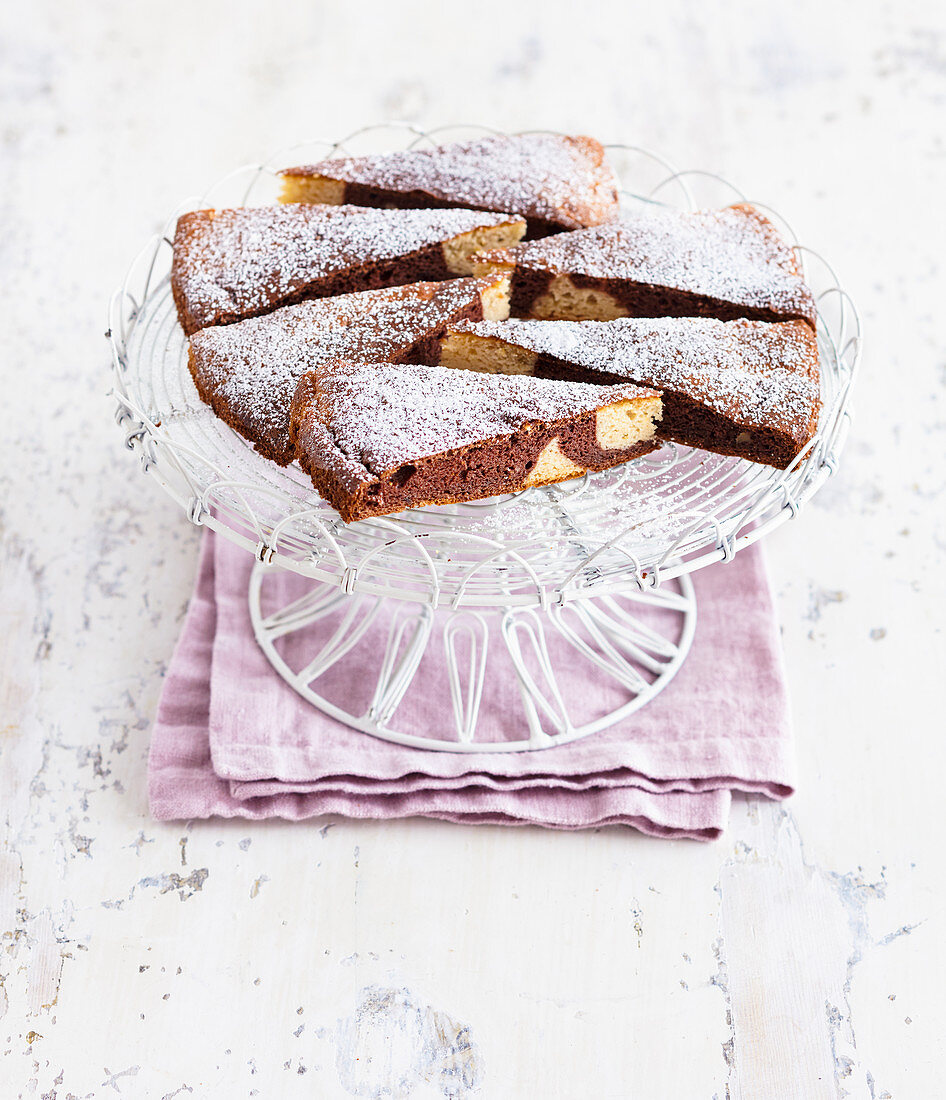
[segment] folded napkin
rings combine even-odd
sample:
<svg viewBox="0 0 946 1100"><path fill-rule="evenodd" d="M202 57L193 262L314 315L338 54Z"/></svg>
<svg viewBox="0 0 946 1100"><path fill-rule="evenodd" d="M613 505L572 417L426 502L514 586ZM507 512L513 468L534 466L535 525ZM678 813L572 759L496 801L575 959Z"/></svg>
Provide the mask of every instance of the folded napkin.
<svg viewBox="0 0 946 1100"><path fill-rule="evenodd" d="M158 819L187 819L213 816L298 819L328 814L377 819L422 816L467 823L532 824L569 830L622 823L656 836L714 839L724 830L733 790L784 798L792 792L794 764L785 688L771 599L759 549L746 549L731 562L696 573L698 624L692 649L672 683L648 705L605 731L560 747L513 753L452 753L405 747L356 731L312 707L278 677L255 642L246 605L252 557L229 541L205 533L195 591L166 678L153 731L149 764L151 811ZM554 659L575 652L552 629L545 632L553 667L564 667L559 684L564 699L583 699L603 712L621 703L623 689L585 663ZM477 726L493 737L525 736L516 680L488 677ZM409 692L394 717L394 728L450 736L455 723L448 691ZM316 691L364 710L374 686L357 662L341 662L317 681ZM305 579L280 570L272 579L279 607L307 591ZM444 678L442 649L430 646L416 673L431 685ZM339 625L337 616L309 629L308 637L287 638L291 666L291 647L326 638ZM389 627L382 611L362 645L383 646Z"/></svg>

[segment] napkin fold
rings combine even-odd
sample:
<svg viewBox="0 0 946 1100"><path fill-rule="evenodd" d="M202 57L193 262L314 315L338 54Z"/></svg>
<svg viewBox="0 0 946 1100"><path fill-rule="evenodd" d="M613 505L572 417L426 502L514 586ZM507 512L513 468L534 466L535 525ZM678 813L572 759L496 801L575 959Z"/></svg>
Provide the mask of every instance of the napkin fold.
<svg viewBox="0 0 946 1100"><path fill-rule="evenodd" d="M559 747L521 752L453 753L401 746L352 729L307 703L276 674L254 639L246 600L252 556L208 531L204 536L195 590L165 681L152 734L149 768L150 809L157 819L192 819L212 816L298 819L330 814L377 819L423 816L464 823L529 824L568 829L624 824L654 836L714 840L725 827L733 790L782 799L793 791L794 759L781 654L761 551L750 547L730 562L695 574L699 620L691 651L671 684L651 702L607 730ZM400 606L384 604L355 650L316 681L319 693L359 712L367 708L374 686L371 674ZM431 645L415 673L431 690L408 693L391 722L398 729L449 737L455 727L442 647ZM610 710L628 697L620 686L581 660L555 630L545 632L562 699L584 701L587 717ZM486 678L477 730L492 739L527 735L517 682L511 675ZM339 626L344 608L284 641L289 665L299 668ZM268 580L277 607L307 592L307 580L281 570ZM665 612L641 606L634 613L657 620ZM488 651L502 644L491 634Z"/></svg>

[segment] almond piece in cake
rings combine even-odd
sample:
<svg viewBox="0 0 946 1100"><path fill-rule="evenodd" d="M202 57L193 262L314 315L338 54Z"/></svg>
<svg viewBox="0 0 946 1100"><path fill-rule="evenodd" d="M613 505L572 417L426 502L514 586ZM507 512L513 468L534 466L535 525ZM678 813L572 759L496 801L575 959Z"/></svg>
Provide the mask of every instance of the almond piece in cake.
<svg viewBox="0 0 946 1100"><path fill-rule="evenodd" d="M372 156L344 157L283 170L282 202L350 203L382 207L462 207L499 211L515 211L527 218L529 238L603 223L618 213L617 180L605 160L602 144L590 137L535 133L489 137L479 140Z"/></svg>
<svg viewBox="0 0 946 1100"><path fill-rule="evenodd" d="M657 429L657 437L782 468L788 467L814 436L821 405L817 340L811 328L802 321L771 323L743 319L727 322L704 318L627 319L604 322L539 321L473 322L451 326L441 346L440 364L448 367L611 384L632 382L659 390L663 397L663 415Z"/></svg>
<svg viewBox="0 0 946 1100"><path fill-rule="evenodd" d="M793 251L783 240L772 223L751 205L743 204L720 209L688 213L657 205L643 206L607 224L481 254L474 258L475 274L503 271L512 275L511 308L514 316L540 319L609 320L620 317L706 316L728 321L740 317L771 321L800 320L816 325L816 307Z"/></svg>
<svg viewBox="0 0 946 1100"><path fill-rule="evenodd" d="M213 408L218 416L252 443L260 453L282 465L292 462L294 451L289 435L290 404L300 376L326 359L355 356L364 361L427 360L437 355L437 345L448 324L466 319L501 318L508 312L504 276L480 279L462 279L375 290L297 304L232 325L207 328L191 336L189 343L189 367L200 397Z"/></svg>
<svg viewBox="0 0 946 1100"><path fill-rule="evenodd" d="M463 502L569 479L587 471L606 469L655 449L654 425L660 416L660 396L636 385L606 386L485 374L426 366L329 361L301 378L292 406L292 432L301 466L308 472L318 493L336 508L346 522L425 505Z"/></svg>
<svg viewBox="0 0 946 1100"><path fill-rule="evenodd" d="M181 324L188 336L207 326L231 324L298 301L471 274L470 257L479 250L516 244L525 233L525 222L517 215L459 209L439 210L385 210L348 206L297 204L194 211L178 219L170 281Z"/></svg>

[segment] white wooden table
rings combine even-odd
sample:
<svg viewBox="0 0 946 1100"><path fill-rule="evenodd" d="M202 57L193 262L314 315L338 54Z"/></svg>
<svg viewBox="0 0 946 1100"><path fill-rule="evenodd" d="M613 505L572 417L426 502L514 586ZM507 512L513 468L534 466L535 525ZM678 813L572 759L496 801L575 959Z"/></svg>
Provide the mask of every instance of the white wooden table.
<svg viewBox="0 0 946 1100"><path fill-rule="evenodd" d="M0 1098L342 1097L639 1098L931 1098L943 1094L941 825L946 383L943 349L946 21L934 3L749 5L416 4L412 3L131 4L39 0L2 9L2 417L0 483ZM133 252L175 203L230 168L302 137L336 134L382 117L582 130L655 148L679 164L715 169L787 215L800 236L834 261L866 320L867 348L853 436L840 474L805 513L769 540L797 724L801 789L787 805L740 801L727 836L713 845L652 841L618 828L583 835L422 823L158 825L147 817L145 767L149 724L192 583L199 535L123 453L106 394L105 302Z"/></svg>

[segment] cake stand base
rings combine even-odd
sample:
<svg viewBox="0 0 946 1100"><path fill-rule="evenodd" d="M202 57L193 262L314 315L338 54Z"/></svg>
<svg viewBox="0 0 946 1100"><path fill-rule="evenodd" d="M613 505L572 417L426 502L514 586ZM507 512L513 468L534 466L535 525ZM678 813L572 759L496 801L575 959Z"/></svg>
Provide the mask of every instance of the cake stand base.
<svg viewBox="0 0 946 1100"><path fill-rule="evenodd" d="M390 597L343 593L336 585L306 579L274 565L256 564L249 584L249 609L255 636L268 660L286 683L320 711L360 731L401 745L451 752L505 752L549 748L593 734L621 721L653 699L674 677L690 649L697 621L693 583L685 576L649 592L635 588L546 608L439 608Z"/></svg>

